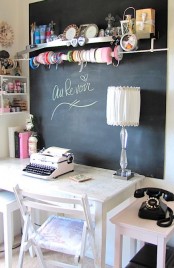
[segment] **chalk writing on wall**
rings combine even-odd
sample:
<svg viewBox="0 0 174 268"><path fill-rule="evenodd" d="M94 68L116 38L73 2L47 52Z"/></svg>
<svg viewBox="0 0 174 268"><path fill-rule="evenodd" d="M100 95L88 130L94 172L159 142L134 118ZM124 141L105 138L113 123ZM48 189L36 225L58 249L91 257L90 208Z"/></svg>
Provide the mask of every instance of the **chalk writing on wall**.
<svg viewBox="0 0 174 268"><path fill-rule="evenodd" d="M88 80L88 74L83 74L85 75L80 75L79 79L79 83L76 85L74 87L70 78L67 78L64 83L64 87L58 87L60 86L56 84L53 88L52 93L52 101L56 103L52 112L51 119L52 120L55 114L59 107L63 105L67 105L69 110L73 107L78 108L82 108L91 106L96 104L99 101L94 101L86 103L81 104L79 99L77 98L81 95L87 94L88 92L92 92L91 93L95 90L91 85L91 84ZM76 97L74 98L76 99L72 101L70 102L69 103L68 98L72 96Z"/></svg>

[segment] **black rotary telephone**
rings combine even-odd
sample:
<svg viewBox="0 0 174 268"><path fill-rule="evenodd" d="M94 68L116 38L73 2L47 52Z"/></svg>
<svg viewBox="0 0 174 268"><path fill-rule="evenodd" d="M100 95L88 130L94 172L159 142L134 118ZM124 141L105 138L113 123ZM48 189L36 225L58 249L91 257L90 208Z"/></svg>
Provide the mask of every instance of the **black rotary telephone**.
<svg viewBox="0 0 174 268"><path fill-rule="evenodd" d="M167 227L171 225L173 221L174 217L173 214L173 210L170 208L164 203L162 201L160 197L162 196L164 200L169 201L174 201L174 194L168 191L162 189L156 188L140 188L142 189L137 189L134 193L134 197L139 198L143 197L146 193L149 197L147 200L143 202L139 210L138 215L141 218L155 220L157 220L157 225L163 227ZM167 214L168 212L168 216L167 218Z"/></svg>

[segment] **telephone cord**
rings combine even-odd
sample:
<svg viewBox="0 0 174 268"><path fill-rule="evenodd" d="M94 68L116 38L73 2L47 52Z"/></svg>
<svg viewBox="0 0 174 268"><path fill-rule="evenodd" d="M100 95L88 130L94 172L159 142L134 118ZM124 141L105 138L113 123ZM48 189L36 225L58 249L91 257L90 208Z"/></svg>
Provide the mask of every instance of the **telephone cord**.
<svg viewBox="0 0 174 268"><path fill-rule="evenodd" d="M167 227L171 226L172 223L174 218L173 214L173 210L169 207L167 207L167 211L169 212L169 217L165 218L166 219L161 219L157 221L157 225L161 227Z"/></svg>

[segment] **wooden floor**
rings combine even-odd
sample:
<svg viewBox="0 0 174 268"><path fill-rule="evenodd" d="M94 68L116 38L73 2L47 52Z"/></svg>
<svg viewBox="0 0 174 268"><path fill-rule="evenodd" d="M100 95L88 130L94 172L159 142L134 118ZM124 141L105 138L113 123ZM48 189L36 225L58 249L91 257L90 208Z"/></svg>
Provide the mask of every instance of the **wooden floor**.
<svg viewBox="0 0 174 268"><path fill-rule="evenodd" d="M24 263L23 268L40 268L38 265L36 257L32 258L30 256L28 253L29 252L26 252L24 260ZM13 249L13 263L12 268L16 268L17 266L18 256L20 247L19 245L20 239L18 236L15 240L14 247L16 247L17 248ZM0 245L0 268L4 268L5 266L4 258L3 245ZM88 258L85 258L85 264L84 268L92 268L94 267L93 262L94 261ZM65 259L65 257L63 254L59 255L56 252L56 254L54 257L52 253L52 257L56 258ZM50 257L50 253L45 253L47 259L48 258ZM106 265L106 268L113 268L110 266ZM71 261L72 260L68 259L69 263L71 263Z"/></svg>

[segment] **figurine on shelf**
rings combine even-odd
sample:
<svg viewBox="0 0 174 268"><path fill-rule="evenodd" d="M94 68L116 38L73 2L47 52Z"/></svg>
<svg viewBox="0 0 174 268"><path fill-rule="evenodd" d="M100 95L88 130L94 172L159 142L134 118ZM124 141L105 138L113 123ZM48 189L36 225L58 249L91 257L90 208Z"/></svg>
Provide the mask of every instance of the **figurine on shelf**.
<svg viewBox="0 0 174 268"><path fill-rule="evenodd" d="M36 26L36 23L35 22L31 24L31 45L35 44L34 43L34 34Z"/></svg>
<svg viewBox="0 0 174 268"><path fill-rule="evenodd" d="M49 25L51 33L50 40L51 41L58 39L57 38L57 36L55 34L55 28L56 22L55 24L52 20L51 23Z"/></svg>
<svg viewBox="0 0 174 268"><path fill-rule="evenodd" d="M112 13L108 14L108 16L104 19L106 20L108 25L106 29L105 30L105 36L113 36L115 31L115 28L113 24L114 24L115 18L110 14Z"/></svg>
<svg viewBox="0 0 174 268"><path fill-rule="evenodd" d="M14 70L15 76L21 76L22 75L22 71L19 61L16 61L16 68Z"/></svg>

